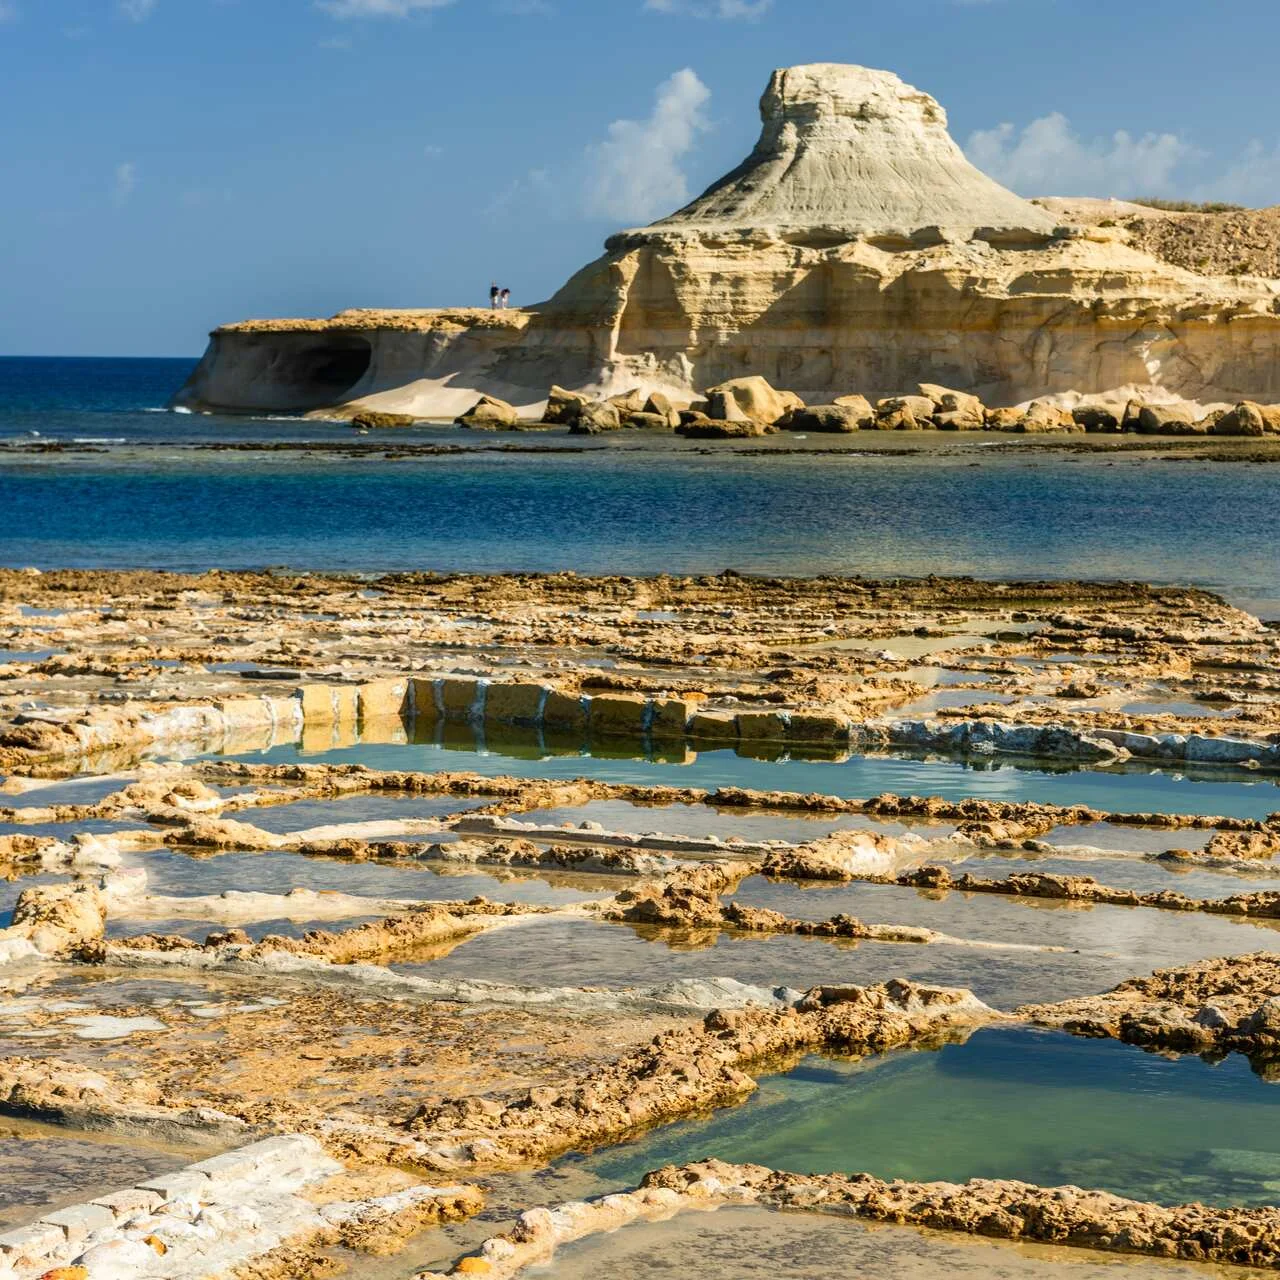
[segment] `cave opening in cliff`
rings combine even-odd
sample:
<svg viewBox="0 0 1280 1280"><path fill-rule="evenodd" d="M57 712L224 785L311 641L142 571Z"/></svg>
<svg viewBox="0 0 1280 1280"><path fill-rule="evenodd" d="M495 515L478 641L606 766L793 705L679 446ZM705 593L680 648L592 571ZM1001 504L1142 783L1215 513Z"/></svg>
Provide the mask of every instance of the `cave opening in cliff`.
<svg viewBox="0 0 1280 1280"><path fill-rule="evenodd" d="M320 336L295 350L284 350L277 358L274 372L278 384L300 408L322 407L340 401L366 374L372 361L372 346L366 338L348 334L329 334Z"/></svg>

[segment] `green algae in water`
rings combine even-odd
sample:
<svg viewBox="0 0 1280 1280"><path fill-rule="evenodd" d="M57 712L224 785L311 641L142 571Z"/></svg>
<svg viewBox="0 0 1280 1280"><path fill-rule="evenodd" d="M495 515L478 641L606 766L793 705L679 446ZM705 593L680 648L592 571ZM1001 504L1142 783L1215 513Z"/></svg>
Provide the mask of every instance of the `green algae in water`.
<svg viewBox="0 0 1280 1280"><path fill-rule="evenodd" d="M1266 1083L1236 1054L1213 1066L1195 1056L1172 1060L1117 1043L1021 1029L978 1030L966 1043L854 1061L809 1057L788 1074L765 1078L750 1101L706 1119L657 1130L642 1140L584 1158L591 1171L618 1184L633 1183L652 1168L711 1157L808 1173L867 1172L883 1178L961 1182L977 1177L1018 1179L1047 1186L1071 1184L1165 1204L1199 1201L1224 1207L1280 1204L1280 1086Z"/></svg>

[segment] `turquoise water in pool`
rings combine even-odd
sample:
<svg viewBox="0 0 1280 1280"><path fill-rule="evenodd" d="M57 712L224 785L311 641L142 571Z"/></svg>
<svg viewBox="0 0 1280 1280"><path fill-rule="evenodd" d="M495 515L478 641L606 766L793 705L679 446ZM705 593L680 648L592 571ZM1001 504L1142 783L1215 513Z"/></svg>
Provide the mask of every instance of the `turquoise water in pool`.
<svg viewBox="0 0 1280 1280"><path fill-rule="evenodd" d="M884 1178L960 1181L975 1177L1014 1178L1049 1186L1071 1184L1169 1204L1259 1205L1280 1203L1280 1087L1264 1083L1238 1055L1212 1066L1195 1057L1172 1060L1123 1045L1025 1029L980 1029L964 1044L853 1061L810 1057L788 1074L765 1078L752 1100L704 1119L662 1128L638 1141L584 1158L591 1170L618 1183L633 1183L647 1170L712 1156L802 1172L868 1172Z"/></svg>

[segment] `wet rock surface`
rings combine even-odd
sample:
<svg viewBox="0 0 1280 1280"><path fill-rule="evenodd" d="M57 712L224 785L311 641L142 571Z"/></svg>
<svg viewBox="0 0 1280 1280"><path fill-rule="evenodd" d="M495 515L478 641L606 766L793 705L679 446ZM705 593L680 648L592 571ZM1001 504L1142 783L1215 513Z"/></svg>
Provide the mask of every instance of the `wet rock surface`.
<svg viewBox="0 0 1280 1280"><path fill-rule="evenodd" d="M162 1187L126 1161L111 1205L95 1202L97 1159L51 1182L65 1220L18 1223L0 1238L0 1276L83 1266L89 1275L319 1275L484 1210L471 1182L513 1170L534 1181L551 1164L753 1096L761 1079L816 1051L857 1056L872 1070L888 1049L937 1046L991 1024L1031 1023L1169 1053L1244 1054L1266 1079L1280 1055L1280 976L1271 944L1280 903L1276 633L1206 593L1122 584L668 578L200 575L0 572L0 646L59 656L0 667L0 867L8 882L0 934L0 1112L115 1142L136 1161L160 1146L183 1164ZM664 1172L596 1207L534 1214L456 1274L512 1274L567 1238L536 1223L615 1224L717 1203L838 1212L996 1238L1273 1268L1277 1259L1273 1211L1178 1210L1002 1181L949 1186L786 1174L714 1164ZM835 770L870 753L966 768L946 794L808 788L797 761ZM1012 780L1057 778L1058 803L979 785L998 759ZM753 430L764 390L727 387L718 410ZM287 1177L248 1174L260 1143L285 1143ZM933 412L973 416L961 393L922 387ZM380 768L382 749L422 750L419 762Z"/></svg>

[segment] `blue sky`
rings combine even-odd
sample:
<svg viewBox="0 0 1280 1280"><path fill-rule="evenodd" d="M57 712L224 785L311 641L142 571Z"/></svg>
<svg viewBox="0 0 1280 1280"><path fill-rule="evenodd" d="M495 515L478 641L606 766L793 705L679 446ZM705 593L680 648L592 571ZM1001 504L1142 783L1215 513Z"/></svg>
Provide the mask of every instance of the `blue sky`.
<svg viewBox="0 0 1280 1280"><path fill-rule="evenodd" d="M212 325L245 316L327 314L344 307L480 304L494 276L513 288L516 304L540 301L597 252L607 233L669 211L743 158L759 131L756 104L773 66L838 60L888 68L942 100L956 138L991 173L1026 194L1173 195L1280 203L1280 117L1253 51L1280 48L1278 0L1122 0L320 0L0 0L0 354L198 354Z"/></svg>

